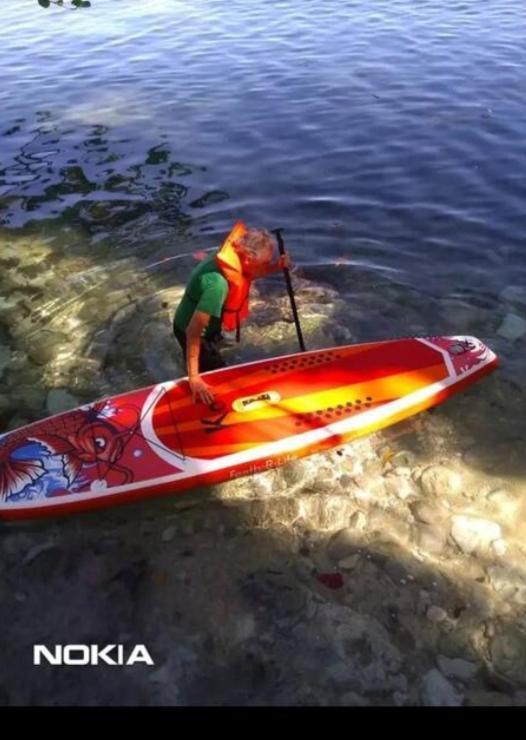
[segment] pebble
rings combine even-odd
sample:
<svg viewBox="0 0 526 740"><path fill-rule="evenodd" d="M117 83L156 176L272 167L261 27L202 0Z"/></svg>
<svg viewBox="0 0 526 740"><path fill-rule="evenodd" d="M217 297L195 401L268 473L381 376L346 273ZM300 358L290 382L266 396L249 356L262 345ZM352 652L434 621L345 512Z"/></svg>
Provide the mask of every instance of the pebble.
<svg viewBox="0 0 526 740"><path fill-rule="evenodd" d="M443 608L432 605L427 611L426 615L429 621L433 623L441 623L447 619L447 612Z"/></svg>
<svg viewBox="0 0 526 740"><path fill-rule="evenodd" d="M177 531L175 526L170 526L164 530L161 538L163 542L169 542L173 540Z"/></svg>

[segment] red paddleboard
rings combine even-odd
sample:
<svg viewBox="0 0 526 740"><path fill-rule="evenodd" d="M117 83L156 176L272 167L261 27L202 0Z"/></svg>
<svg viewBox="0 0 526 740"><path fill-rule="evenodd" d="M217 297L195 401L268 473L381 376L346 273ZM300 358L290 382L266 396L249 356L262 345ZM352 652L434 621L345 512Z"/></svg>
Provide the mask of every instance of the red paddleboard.
<svg viewBox="0 0 526 740"><path fill-rule="evenodd" d="M198 485L215 483L277 467L295 458L325 450L387 426L441 402L494 369L498 362L496 355L477 338L461 336L400 339L304 352L204 373L216 396L212 406L192 402L187 379L171 381L102 400L37 422L0 436L0 519L29 519L107 506L161 494L178 493Z"/></svg>

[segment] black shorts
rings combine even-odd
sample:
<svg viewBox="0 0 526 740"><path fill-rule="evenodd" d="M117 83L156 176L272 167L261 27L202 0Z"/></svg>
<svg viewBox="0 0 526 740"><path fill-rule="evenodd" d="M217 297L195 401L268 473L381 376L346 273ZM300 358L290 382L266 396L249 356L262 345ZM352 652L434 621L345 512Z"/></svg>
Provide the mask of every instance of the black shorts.
<svg viewBox="0 0 526 740"><path fill-rule="evenodd" d="M226 364L213 340L208 340L203 338L200 343L199 364L199 373L200 373L225 367ZM181 347L186 366L186 336L185 332L179 329L174 322L173 327L174 335Z"/></svg>

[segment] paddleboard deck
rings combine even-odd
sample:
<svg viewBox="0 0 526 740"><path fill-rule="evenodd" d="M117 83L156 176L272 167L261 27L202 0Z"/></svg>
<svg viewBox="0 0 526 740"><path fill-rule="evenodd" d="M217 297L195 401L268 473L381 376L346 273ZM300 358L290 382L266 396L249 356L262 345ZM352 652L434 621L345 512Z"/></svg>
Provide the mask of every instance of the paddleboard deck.
<svg viewBox="0 0 526 740"><path fill-rule="evenodd" d="M436 405L491 371L499 364L496 355L474 336L399 339L310 351L226 368L203 374L216 395L212 406L192 402L187 379L171 381L104 399L0 435L0 519L38 518L123 503L161 494L180 493L190 488L265 471L305 455L326 450L399 421Z"/></svg>

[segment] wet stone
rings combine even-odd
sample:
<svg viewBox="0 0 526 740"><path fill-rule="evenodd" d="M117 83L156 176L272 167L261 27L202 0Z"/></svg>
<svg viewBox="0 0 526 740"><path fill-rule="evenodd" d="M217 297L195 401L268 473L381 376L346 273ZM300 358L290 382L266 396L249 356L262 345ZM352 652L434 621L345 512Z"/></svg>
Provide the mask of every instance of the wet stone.
<svg viewBox="0 0 526 740"><path fill-rule="evenodd" d="M439 655L437 661L439 667L443 675L448 678L458 679L464 681L469 681L479 672L480 666L473 662L464 660L460 658L449 658L445 656Z"/></svg>
<svg viewBox="0 0 526 740"><path fill-rule="evenodd" d="M499 294L499 299L523 309L526 310L526 287L523 285L509 285Z"/></svg>
<svg viewBox="0 0 526 740"><path fill-rule="evenodd" d="M497 332L499 336L501 336L510 341L515 341L523 337L526 333L526 320L516 314L511 313L507 314Z"/></svg>
<svg viewBox="0 0 526 740"><path fill-rule="evenodd" d="M448 531L435 526L424 524L417 524L414 529L414 542L421 551L434 555L441 555L447 547L448 535Z"/></svg>
<svg viewBox="0 0 526 740"><path fill-rule="evenodd" d="M341 530L332 536L327 546L327 553L330 559L337 562L356 553L358 546L356 536L355 528L347 528Z"/></svg>
<svg viewBox="0 0 526 740"><path fill-rule="evenodd" d="M11 358L11 351L9 347L0 343L0 379L2 376L4 371L8 366L10 362Z"/></svg>
<svg viewBox="0 0 526 740"><path fill-rule="evenodd" d="M423 703L429 706L461 706L463 699L461 694L457 692L450 682L436 669L432 669L423 677L421 694Z"/></svg>
<svg viewBox="0 0 526 740"><path fill-rule="evenodd" d="M490 652L492 664L496 671L510 681L520 683L520 685L526 685L526 633L512 624L508 624L500 627L491 641L490 646Z"/></svg>
<svg viewBox="0 0 526 740"><path fill-rule="evenodd" d="M436 606L431 606L427 611L426 615L428 620L433 623L438 624L445 621L447 618L447 612L443 608Z"/></svg>
<svg viewBox="0 0 526 740"><path fill-rule="evenodd" d="M477 689L469 692L466 696L466 706L485 706L489 707L508 706L514 706L515 703L511 697L500 692Z"/></svg>
<svg viewBox="0 0 526 740"><path fill-rule="evenodd" d="M424 493L430 496L444 497L451 496L457 496L462 493L463 485L462 478L459 473L444 466L432 465L425 469L420 478L419 483Z"/></svg>
<svg viewBox="0 0 526 740"><path fill-rule="evenodd" d="M170 526L164 530L162 534L161 538L163 542L169 542L173 540L175 536L177 531L175 526Z"/></svg>
<svg viewBox="0 0 526 740"><path fill-rule="evenodd" d="M58 332L43 330L36 336L31 339L26 348L27 353L32 361L40 365L44 365L53 360L57 353L60 345L65 345L68 341L66 336Z"/></svg>
<svg viewBox="0 0 526 740"><path fill-rule="evenodd" d="M80 404L78 399L77 399L65 389L51 389L47 395L46 404L47 411L52 415L57 414L78 407Z"/></svg>
<svg viewBox="0 0 526 740"><path fill-rule="evenodd" d="M452 522L451 535L454 541L464 553L468 554L488 548L493 541L501 539L502 534L500 525L495 522L477 517L458 515L452 517Z"/></svg>

